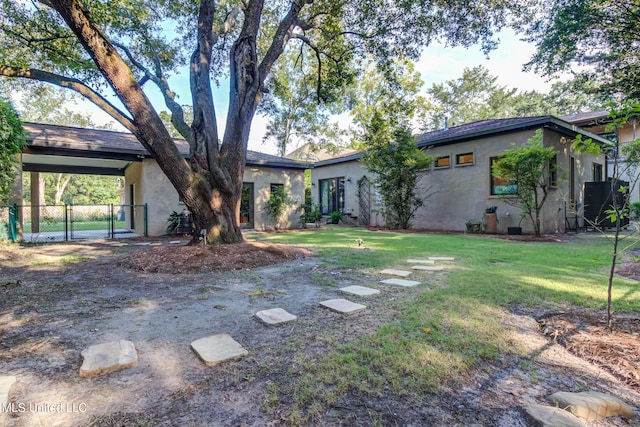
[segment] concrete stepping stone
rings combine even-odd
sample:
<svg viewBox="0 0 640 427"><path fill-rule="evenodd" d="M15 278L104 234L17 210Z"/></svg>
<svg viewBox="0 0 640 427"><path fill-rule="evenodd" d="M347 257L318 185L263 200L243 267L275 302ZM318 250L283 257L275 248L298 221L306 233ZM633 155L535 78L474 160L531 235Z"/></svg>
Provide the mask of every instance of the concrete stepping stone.
<svg viewBox="0 0 640 427"><path fill-rule="evenodd" d="M16 381L16 376L0 376L0 404L5 404L9 403L9 392L11 388Z"/></svg>
<svg viewBox="0 0 640 427"><path fill-rule="evenodd" d="M137 353L133 342L124 340L110 342L91 346L81 352L83 363L79 371L80 377L87 378L109 373L132 367L137 365L138 361Z"/></svg>
<svg viewBox="0 0 640 427"><path fill-rule="evenodd" d="M440 271L444 270L444 268L439 266L429 266L419 265L415 265L411 267L413 270L428 271Z"/></svg>
<svg viewBox="0 0 640 427"><path fill-rule="evenodd" d="M422 282L408 280L400 279L387 279L380 282L384 284L403 286L404 287L414 287L420 284Z"/></svg>
<svg viewBox="0 0 640 427"><path fill-rule="evenodd" d="M590 422L600 420L606 417L616 417L618 416L629 419L633 419L635 415L631 407L616 397L604 393L593 391L575 393L567 392L556 392L548 398L555 403L561 408L571 413L577 417Z"/></svg>
<svg viewBox="0 0 640 427"><path fill-rule="evenodd" d="M362 310L366 309L366 306L361 304L356 303L343 299L332 299L320 302L320 306L321 305L329 309L339 313L346 314L352 314Z"/></svg>
<svg viewBox="0 0 640 427"><path fill-rule="evenodd" d="M341 292L354 295L361 296L369 296L381 293L379 290L362 286L354 285L346 287L340 289Z"/></svg>
<svg viewBox="0 0 640 427"><path fill-rule="evenodd" d="M183 243L179 240L175 240L177 241L169 241L169 244L178 244Z"/></svg>
<svg viewBox="0 0 640 427"><path fill-rule="evenodd" d="M418 264L434 264L435 262L435 260L429 259L409 259L408 258L407 263Z"/></svg>
<svg viewBox="0 0 640 427"><path fill-rule="evenodd" d="M128 246L128 243L113 243L115 244L111 244L110 246L115 247L121 247Z"/></svg>
<svg viewBox="0 0 640 427"><path fill-rule="evenodd" d="M397 275L395 276L405 277L409 276L411 273L411 271L392 269L385 269L380 272L382 274Z"/></svg>
<svg viewBox="0 0 640 427"><path fill-rule="evenodd" d="M149 244L151 245L149 246L162 246L162 243L160 242L154 242Z"/></svg>
<svg viewBox="0 0 640 427"><path fill-rule="evenodd" d="M195 340L191 344L191 348L206 365L210 366L214 366L224 361L240 358L248 354L248 351L244 348L228 334L219 334Z"/></svg>
<svg viewBox="0 0 640 427"><path fill-rule="evenodd" d="M139 243L135 243L132 245L137 246L150 246L151 243L149 242L137 242Z"/></svg>
<svg viewBox="0 0 640 427"><path fill-rule="evenodd" d="M524 407L525 412L534 427L586 427L586 423L581 420L572 414L559 408L536 404L531 404Z"/></svg>
<svg viewBox="0 0 640 427"><path fill-rule="evenodd" d="M281 308L273 308L275 309L263 310L256 313L255 314L256 317L265 324L269 326L275 326L287 323L296 320L298 317L290 313Z"/></svg>
<svg viewBox="0 0 640 427"><path fill-rule="evenodd" d="M428 257L428 259L435 261L453 261L456 259L453 257Z"/></svg>

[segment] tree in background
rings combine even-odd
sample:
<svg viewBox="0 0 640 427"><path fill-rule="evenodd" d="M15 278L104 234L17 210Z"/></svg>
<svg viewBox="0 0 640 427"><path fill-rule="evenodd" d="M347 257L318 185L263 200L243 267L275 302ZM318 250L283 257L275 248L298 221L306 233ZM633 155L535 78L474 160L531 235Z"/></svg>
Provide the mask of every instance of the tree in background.
<svg viewBox="0 0 640 427"><path fill-rule="evenodd" d="M531 10L535 10L534 19L521 24L521 30L525 32L527 40L536 44L537 50L527 67L549 76L565 71L573 65L580 65L579 82L589 91L598 93L610 99L640 99L640 86L637 79L640 74L640 52L637 47L640 40L640 0L560 0L546 1L539 0L530 4Z"/></svg>
<svg viewBox="0 0 640 427"><path fill-rule="evenodd" d="M541 226L540 215L544 204L548 196L550 186L555 185L551 180L553 176L557 176L557 166L555 160L557 153L553 147L544 147L542 143L543 129L538 129L533 137L521 146L512 148L503 152L492 166L492 172L494 176L513 183L513 190L500 195L505 203L520 208L522 215L530 220L534 228L534 232L537 237L541 234Z"/></svg>
<svg viewBox="0 0 640 427"><path fill-rule="evenodd" d="M289 51L276 66L267 82L267 90L259 110L270 118L263 141L275 141L277 148L277 155L284 156L292 150L294 144L300 141L324 147L334 144L342 138L342 133L336 122L330 122L330 114L341 111L341 99L336 91L321 91L318 85L318 63L312 64L304 63L303 44L298 41L299 48ZM343 72L344 77L327 75L322 77L326 81L343 79L346 84L350 84L355 73L354 69L336 70L332 68L325 72Z"/></svg>
<svg viewBox="0 0 640 427"><path fill-rule="evenodd" d="M26 144L25 136L20 119L16 111L8 101L0 98L0 203L7 203L11 195L12 188L17 175L17 166L19 163L17 156L20 152L21 148Z"/></svg>
<svg viewBox="0 0 640 427"><path fill-rule="evenodd" d="M453 3L445 1L356 0L351 2L324 0L302 2L281 0L270 2L259 0L238 3L211 0L191 1L108 0L101 2L85 2L78 0L42 0L38 2L18 2L3 0L0 4L0 76L43 81L78 92L102 109L133 134L157 162L190 211L197 230L206 230L208 243L231 243L243 240L238 219L250 126L264 93L268 76L293 39L302 42L308 60L316 63L318 93L339 91L350 74L339 71L357 66L357 61L365 55L383 63L401 55L418 57L421 47L438 38L446 39L450 44L468 46L481 42L485 51L495 47L494 29L505 25L508 11L521 9L520 0L461 1ZM190 145L190 160L184 160L144 89L152 84L162 95L173 125ZM189 69L194 120L188 124L168 77ZM229 96L224 135L219 135L212 92L212 78L216 80L229 76ZM335 69L336 81L324 82L324 70ZM110 101L109 95L116 95L117 101Z"/></svg>
<svg viewBox="0 0 640 427"><path fill-rule="evenodd" d="M577 81L555 82L548 93L533 91L518 92L515 88L510 89L497 83L498 76L493 76L484 66L465 68L461 77L432 85L427 91L428 96L420 120L423 131L443 129L447 120L450 126L490 119L546 115L564 115L597 110L601 108L602 101L597 97L584 92L584 86Z"/></svg>

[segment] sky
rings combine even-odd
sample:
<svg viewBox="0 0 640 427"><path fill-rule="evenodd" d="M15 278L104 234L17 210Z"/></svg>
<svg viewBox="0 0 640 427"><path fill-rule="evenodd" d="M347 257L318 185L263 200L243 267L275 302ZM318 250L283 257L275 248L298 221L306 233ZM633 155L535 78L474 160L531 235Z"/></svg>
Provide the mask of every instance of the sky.
<svg viewBox="0 0 640 427"><path fill-rule="evenodd" d="M524 91L535 90L546 93L553 83L535 73L522 71L523 65L529 61L535 50L534 45L519 40L518 36L510 28L499 32L500 43L497 49L491 52L488 57L482 53L479 45L468 48L452 47L436 43L424 49L420 59L416 64L416 70L421 73L425 90L433 84L461 77L465 67L469 68L481 65L488 69L491 75L498 77L497 84ZM271 154L276 154L277 149L274 143L264 143L263 138L268 121L267 117L256 115L252 123L249 145L250 150ZM213 90L220 135L224 132L228 94L228 87L223 82L222 86ZM170 78L170 83L179 96L178 103L190 103L188 74ZM77 109L91 113L95 122L101 124L113 119L88 103L82 103ZM159 92L150 91L149 95L155 105L164 105Z"/></svg>

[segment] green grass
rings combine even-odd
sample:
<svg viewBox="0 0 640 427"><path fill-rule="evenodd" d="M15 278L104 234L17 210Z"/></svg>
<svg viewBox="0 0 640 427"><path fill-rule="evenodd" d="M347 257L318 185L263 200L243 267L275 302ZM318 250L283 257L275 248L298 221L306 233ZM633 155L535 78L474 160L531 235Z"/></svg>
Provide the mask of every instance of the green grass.
<svg viewBox="0 0 640 427"><path fill-rule="evenodd" d="M78 231L97 230L110 230L110 223L105 220L103 221L82 221L74 222L70 226L70 230ZM58 221L51 223L40 223L40 232L60 232L64 231L64 221ZM24 233L31 233L32 231L31 223L27 220L24 221ZM126 228L126 223L123 221L115 221L115 229L119 229Z"/></svg>
<svg viewBox="0 0 640 427"><path fill-rule="evenodd" d="M540 243L518 242L476 236L372 232L354 228L336 227L330 229L256 236L261 240L316 248L325 265L335 269L354 269L371 274L384 267L406 267L406 259L438 255L457 257L446 276L446 285L422 292L418 297L402 304L400 318L380 328L377 332L335 349L318 360L300 360L291 367L290 375L295 378L289 391L296 401L290 420L293 424L306 422L325 406L334 403L346 392L381 395L386 389L396 394L433 392L442 384L458 381L466 371L480 362L495 360L502 355L524 355L524 350L513 345L501 320L502 313L510 307L551 310L583 307L601 310L606 307L607 274L612 248L601 235L579 235L574 243ZM640 312L640 287L637 282L616 277L613 294L615 310ZM363 238L367 250L357 249L357 238Z"/></svg>

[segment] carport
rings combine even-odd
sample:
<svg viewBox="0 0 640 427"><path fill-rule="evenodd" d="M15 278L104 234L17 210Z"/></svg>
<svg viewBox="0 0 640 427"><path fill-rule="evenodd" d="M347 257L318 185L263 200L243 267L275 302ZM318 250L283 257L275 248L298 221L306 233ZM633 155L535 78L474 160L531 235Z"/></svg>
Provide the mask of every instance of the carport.
<svg viewBox="0 0 640 427"><path fill-rule="evenodd" d="M22 150L21 161L21 172L15 186L11 201L17 226L17 234L22 236L26 241L54 241L84 238L113 237L117 234L130 234L135 227L134 218L138 217L146 223L146 210L144 205L134 205L126 193L120 205L80 206L66 205L62 206L45 206L40 203L41 198L39 180L39 173L61 173L118 176L124 176L126 168L133 163L141 162L148 154L133 135L121 132L32 123L24 123L24 128L27 135L27 146ZM104 227L100 226L98 230L74 230L74 221L83 216L83 212L90 212L95 216L105 218ZM23 205L22 173L31 173L31 197L29 205ZM116 229L115 223L118 219L126 221L126 229ZM47 231L51 217L55 218L56 226Z"/></svg>

